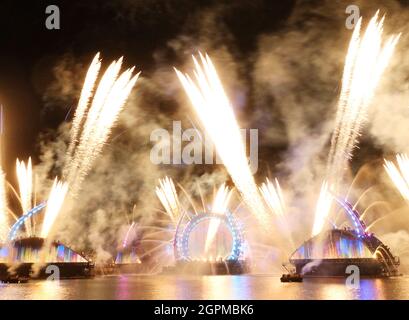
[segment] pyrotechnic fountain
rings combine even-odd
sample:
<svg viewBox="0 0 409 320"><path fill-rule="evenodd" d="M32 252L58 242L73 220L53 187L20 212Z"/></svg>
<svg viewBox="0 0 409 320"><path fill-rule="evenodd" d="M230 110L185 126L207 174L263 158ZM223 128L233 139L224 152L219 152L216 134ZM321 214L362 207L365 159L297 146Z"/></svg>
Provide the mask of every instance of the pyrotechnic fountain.
<svg viewBox="0 0 409 320"><path fill-rule="evenodd" d="M1 208L0 220L2 228L0 230L0 240L3 244L2 253L3 273L7 273L8 265L12 266L13 272L28 276L33 264L42 265L42 269L38 270L37 275L44 275L44 269L47 264L58 264L60 268L60 276L89 276L92 265L86 258L67 247L53 240L55 225L62 210L67 210L65 206L67 196L75 197L81 188L81 184L91 169L93 163L100 153L139 75L132 76L134 68L129 69L119 75L122 62L122 58L113 62L107 69L101 79L94 95L92 94L101 64L98 53L93 60L87 73L71 129L71 140L66 153L65 166L62 173L65 181L59 181L56 177L46 201L39 204L33 202L33 173L31 159L26 164L18 159L16 167L19 189L19 193L9 184L20 204L22 209L22 215L19 219L7 206L6 183L3 171L0 172L0 204ZM37 214L44 211L42 226L38 238L34 223ZM8 233L8 227L6 212L11 212L16 221Z"/></svg>
<svg viewBox="0 0 409 320"><path fill-rule="evenodd" d="M191 102L193 107L215 146L217 152L246 204L251 211L257 218L262 226L267 229L270 224L270 220L264 206L256 184L250 170L244 146L238 125L230 103L214 66L208 55L204 56L200 53L200 60L201 64L193 57L195 68L195 82L189 75L185 75L175 69L176 73L186 92Z"/></svg>
<svg viewBox="0 0 409 320"><path fill-rule="evenodd" d="M167 268L164 272L179 273L212 274L238 274L247 272L248 268L245 253L245 240L242 226L236 218L235 213L228 210L232 191L224 183L219 187L215 195L211 206L207 206L204 199L201 199L202 207L199 211L191 201L190 204L193 210L186 208L181 203L172 180L166 176L160 183L156 190L157 195L174 227L173 246L173 253L175 265Z"/></svg>
<svg viewBox="0 0 409 320"><path fill-rule="evenodd" d="M344 173L355 147L373 95L383 73L389 62L400 35L392 36L383 43L382 36L384 17L378 22L378 11L370 22L362 38L360 36L361 18L356 26L351 39L345 64L341 91L338 108L328 161L326 181L323 183L317 205L311 239L306 242L293 253L289 261L295 265L298 273L308 275L329 276L333 275L344 276L347 265L358 265L361 275L378 276L389 276L398 274L399 259L393 256L388 247L372 234L367 233L368 229L363 222L359 213L345 199L341 199L333 195L340 193L344 179ZM340 229L331 221L330 214L334 201L349 215L353 228ZM392 163L386 162L385 168L404 196L407 189L406 183ZM332 223L333 229L329 231L321 231L328 221ZM398 158L400 169L404 171L404 158Z"/></svg>
<svg viewBox="0 0 409 320"><path fill-rule="evenodd" d="M379 239L370 233L361 216L347 200L337 196L345 191L345 170L356 146L372 98L397 44L399 36L392 36L383 42L383 17L379 22L377 13L370 21L364 34L360 36L361 18L353 33L346 58L341 89L326 169L316 205L310 240L294 251L290 259L299 273L319 275L345 275L345 265L354 264L360 266L362 275L396 275L399 262ZM51 263L74 263L88 270L89 261L69 248L52 240L57 228L58 217L63 210L69 211L72 200L78 196L83 182L100 154L139 75L133 75L134 67L120 73L122 58L112 62L96 84L102 63L97 53L88 69L73 121L61 180L55 179L48 196L43 202L37 203L33 186L33 172L31 159L26 163L17 160L18 191L12 189L20 203L22 216L17 220L8 233L7 201L5 176L0 166L0 241L4 243L0 257L3 263L30 265ZM167 177L160 181L155 191L168 219L166 226L143 226L131 221L118 249L115 264L119 266L129 265L133 268L153 253L165 248L153 269L160 267L160 260L170 261L169 256L173 256L174 265L165 271L210 274L235 274L248 272L248 251L242 221L235 210L229 210L232 191L224 183L219 187L210 205L201 197L201 209L181 186L188 203L181 201L173 181ZM202 125L215 145L217 152L248 210L258 223L258 228L268 235L276 227L285 235L291 248L295 249L285 195L277 179L257 185L249 167L246 151L233 109L214 66L208 55L199 54L199 59L193 57L194 77L175 71ZM398 167L388 161L384 162L387 172L404 198L409 201L409 161L405 155L397 156ZM352 228L339 228L330 216L336 207L341 208L349 219ZM136 246L149 243L157 245L137 255ZM44 211L40 232L37 228L36 216ZM145 229L150 232L141 232L141 238L134 241L131 235ZM330 231L324 230L327 225L333 225ZM281 251L289 250L280 243Z"/></svg>
<svg viewBox="0 0 409 320"><path fill-rule="evenodd" d="M377 267L363 270L377 274L397 274L397 262L386 247L373 234L369 234L358 213L348 204L347 200L339 199L333 194L341 194L344 184L344 173L355 147L371 101L380 79L390 60L400 35L390 37L384 42L382 38L384 17L379 21L377 12L369 23L365 32L361 38L360 33L362 20L360 19L353 33L345 63L342 86L327 165L327 172L318 198L312 232L312 239L307 246L320 246L316 240L324 238L328 233L322 231L329 221L334 229L329 233L330 239L333 235L338 237L335 242L324 240L320 241L336 246L341 245L341 249L330 254L315 251L314 255L301 253L305 249L305 245L295 251L291 261L295 263L295 257L303 257L303 263L296 263L298 272L308 262L322 260L330 256L335 259L346 258L358 258L361 253L363 259L368 258ZM275 185L268 180L258 190L247 164L245 153L241 139L237 133L238 127L231 105L225 93L215 68L208 56L200 55L200 62L193 57L195 67L194 80L176 70L177 75L183 86L203 126L209 134L219 155L248 208L265 228L270 229L272 213L279 218L281 226L285 226L287 237L291 240L291 234L287 221L282 191L276 179ZM341 230L331 221L330 212L336 202L350 217L354 230ZM387 164L388 171L400 190L404 196L409 186L401 176L396 173L391 164ZM178 207L178 202L174 199L163 206L172 214ZM183 239L175 254L183 255ZM401 170L405 176L404 165L400 164ZM379 252L387 253L386 257Z"/></svg>
<svg viewBox="0 0 409 320"><path fill-rule="evenodd" d="M366 118L369 106L384 71L388 65L400 36L396 35L390 36L385 42L382 38L384 17L378 22L378 11L372 19L371 19L363 36L360 36L362 18L360 18L354 30L350 43L345 63L341 90L335 122L335 126L331 141L331 147L328 159L327 172L327 178L330 188L335 192L340 192L339 187L343 180L344 172L348 164L348 161L352 159L352 153L357 144L363 124Z"/></svg>
<svg viewBox="0 0 409 320"><path fill-rule="evenodd" d="M409 201L409 160L406 154L401 154L396 156L396 161L397 159L398 167L391 161L385 160L384 166L386 171L394 184L402 196L406 201Z"/></svg>

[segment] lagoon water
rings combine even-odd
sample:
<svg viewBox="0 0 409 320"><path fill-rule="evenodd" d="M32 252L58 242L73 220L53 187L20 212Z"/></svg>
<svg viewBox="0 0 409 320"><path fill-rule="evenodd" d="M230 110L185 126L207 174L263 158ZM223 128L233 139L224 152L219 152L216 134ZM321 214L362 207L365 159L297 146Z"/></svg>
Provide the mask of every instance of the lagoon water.
<svg viewBox="0 0 409 320"><path fill-rule="evenodd" d="M359 288L352 289L346 286L344 279L304 279L304 283L281 283L278 276L262 275L220 276L188 276L156 275L116 275L114 276L103 276L87 279L52 281L34 281L24 284L0 284L0 299L211 299L318 299L322 300L329 299L361 299L365 300L376 299L409 299L409 276L384 279L361 279Z"/></svg>

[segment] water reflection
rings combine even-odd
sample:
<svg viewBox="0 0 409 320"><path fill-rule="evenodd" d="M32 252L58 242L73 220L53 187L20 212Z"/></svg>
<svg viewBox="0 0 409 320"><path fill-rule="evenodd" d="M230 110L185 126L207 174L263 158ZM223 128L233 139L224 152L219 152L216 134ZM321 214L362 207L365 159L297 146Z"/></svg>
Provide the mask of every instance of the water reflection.
<svg viewBox="0 0 409 320"><path fill-rule="evenodd" d="M124 275L114 276L98 277L94 279L80 280L44 281L33 281L26 284L0 284L0 299L142 299L204 299L208 300L217 299L315 299L323 300L328 299L362 299L366 300L379 299L409 299L409 277L403 277L384 279L362 279L359 288L355 289L347 287L344 279L305 279L303 283L281 283L278 276L258 275L234 276L163 276Z"/></svg>

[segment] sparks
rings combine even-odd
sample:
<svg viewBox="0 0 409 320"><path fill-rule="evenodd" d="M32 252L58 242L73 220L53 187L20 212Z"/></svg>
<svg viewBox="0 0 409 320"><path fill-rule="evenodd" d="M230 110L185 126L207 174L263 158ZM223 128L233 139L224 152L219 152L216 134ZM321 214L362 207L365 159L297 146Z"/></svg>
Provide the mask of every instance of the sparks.
<svg viewBox="0 0 409 320"><path fill-rule="evenodd" d="M179 71L175 69L177 75L197 114L215 146L220 157L247 205L263 226L268 226L268 221L260 195L249 167L244 146L237 121L233 112L232 107L224 90L216 70L208 55L204 56L200 54L200 63L193 57L195 68L194 74L196 81L192 80L188 74L183 74Z"/></svg>
<svg viewBox="0 0 409 320"><path fill-rule="evenodd" d="M362 19L360 18L354 30L350 43L343 72L342 87L340 95L335 123L335 128L332 136L327 168L327 177L333 189L337 190L337 183L342 181L343 173L348 161L352 158L352 153L358 141L362 126L366 118L369 105L382 75L388 65L400 36L401 35L392 35L384 42L382 38L384 17L378 22L378 11L370 21L362 39L360 33ZM332 177L336 177L339 181L333 182Z"/></svg>
<svg viewBox="0 0 409 320"><path fill-rule="evenodd" d="M64 182L58 181L56 177L51 190L48 198L46 210L45 212L42 226L41 237L46 238L49 234L56 219L61 210L63 204L68 190L68 184Z"/></svg>
<svg viewBox="0 0 409 320"><path fill-rule="evenodd" d="M32 202L33 184L32 177L33 179L32 165L31 158L29 158L27 165L22 161L16 160L16 170L18 181L20 196L20 202L22 210L22 214L27 213L32 207ZM31 220L27 219L25 222L26 231L28 236L32 235L32 229Z"/></svg>
<svg viewBox="0 0 409 320"><path fill-rule="evenodd" d="M170 218L175 225L176 225L179 218L181 214L181 211L177 193L172 179L168 177L159 180L159 185L155 190L158 197L164 208L166 213Z"/></svg>
<svg viewBox="0 0 409 320"><path fill-rule="evenodd" d="M7 205L6 186L6 182L5 175L0 165L0 243L4 243L6 240L8 236L9 230L9 223L7 213Z"/></svg>
<svg viewBox="0 0 409 320"><path fill-rule="evenodd" d="M226 212L232 194L232 190L231 190L223 183L219 188L214 199L212 207L212 212L221 214L225 212Z"/></svg>
<svg viewBox="0 0 409 320"><path fill-rule="evenodd" d="M405 154L397 154L396 158L398 165L397 167L392 161L384 160L384 167L387 173L394 184L402 196L405 200L409 201L409 157Z"/></svg>
<svg viewBox="0 0 409 320"><path fill-rule="evenodd" d="M212 207L212 213L223 214L227 211L232 192L227 186L223 183L219 188L214 199ZM207 236L206 238L204 251L207 254L220 226L220 219L211 219L208 228Z"/></svg>
<svg viewBox="0 0 409 320"><path fill-rule="evenodd" d="M333 197L329 190L328 184L325 180L321 187L320 195L319 196L316 207L314 223L312 232L312 236L319 234L323 228L326 221L329 215L331 209Z"/></svg>
<svg viewBox="0 0 409 320"><path fill-rule="evenodd" d="M68 163L72 155L72 153L78 140L81 124L83 120L86 113L88 107L89 101L92 95L101 65L100 55L101 54L97 53L92 61L90 66L87 72L83 87L81 93L77 108L76 109L72 123L70 143L67 154Z"/></svg>
<svg viewBox="0 0 409 320"><path fill-rule="evenodd" d="M100 81L92 100L91 107L88 102L100 67L99 54L94 59L87 74L77 111L75 115L71 132L71 138L74 139L69 147L68 152L74 154L69 159L64 169L64 177L69 183L72 195L76 196L81 188L81 184L91 168L95 160L100 153L110 134L128 97L138 78L140 73L133 76L134 68L128 69L119 75L122 63L122 58L112 62L105 72ZM83 123L83 127L80 131L80 123ZM79 142L75 148L77 138Z"/></svg>
<svg viewBox="0 0 409 320"><path fill-rule="evenodd" d="M275 185L267 178L265 183L263 183L259 189L266 203L275 215L281 217L285 215L285 206L282 192L281 188L277 179L275 179Z"/></svg>
<svg viewBox="0 0 409 320"><path fill-rule="evenodd" d="M132 223L128 229L125 236L122 246L124 248L126 247L128 243L128 239L131 231L135 225L135 222L132 222Z"/></svg>

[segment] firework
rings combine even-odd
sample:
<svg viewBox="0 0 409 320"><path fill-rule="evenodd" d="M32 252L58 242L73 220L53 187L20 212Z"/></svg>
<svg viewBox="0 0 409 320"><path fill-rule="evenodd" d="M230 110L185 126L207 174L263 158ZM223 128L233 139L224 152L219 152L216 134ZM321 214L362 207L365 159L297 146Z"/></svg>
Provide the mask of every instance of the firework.
<svg viewBox="0 0 409 320"><path fill-rule="evenodd" d="M95 84L101 65L101 61L99 58L100 54L98 52L92 61L87 73L81 93L77 108L76 109L72 124L70 144L68 149L67 156L67 161L69 162L76 144L78 142L78 138L81 125L82 122L86 113L87 109Z"/></svg>
<svg viewBox="0 0 409 320"><path fill-rule="evenodd" d="M222 213L226 212L232 194L232 190L231 190L223 183L219 188L214 199L212 206L212 212L215 213Z"/></svg>
<svg viewBox="0 0 409 320"><path fill-rule="evenodd" d="M343 173L348 161L352 158L352 153L356 145L361 129L363 123L366 117L368 108L380 79L392 56L395 47L399 39L399 35L394 35L390 37L384 42L382 38L384 17L378 22L378 11L370 21L370 23L361 39L360 32L362 20L359 19L352 36L349 47L344 68L342 83L342 87L340 95L335 123L335 128L332 136L327 168L327 178L335 192L338 184L332 181L332 177L336 177L338 182L342 181Z"/></svg>
<svg viewBox="0 0 409 320"><path fill-rule="evenodd" d="M128 229L125 236L124 240L122 244L123 249L124 248L126 247L128 243L128 239L131 231L135 225L135 222L132 222L132 223Z"/></svg>
<svg viewBox="0 0 409 320"><path fill-rule="evenodd" d="M74 118L71 133L71 138L74 139L68 149L68 153L73 153L73 155L68 154L68 161L64 169L64 176L69 184L71 193L75 197L78 193L82 183L107 140L129 95L137 80L140 73L133 76L134 68L128 69L119 75L122 63L122 58L112 62L105 72L101 79L94 95L90 107L88 101L89 101L100 66L99 54L94 59L87 74L81 96L77 111ZM75 140L79 141L77 147Z"/></svg>
<svg viewBox="0 0 409 320"><path fill-rule="evenodd" d="M285 206L282 192L281 188L277 179L275 179L275 185L267 178L265 183L263 183L259 189L266 203L275 215L282 217L285 215Z"/></svg>
<svg viewBox="0 0 409 320"><path fill-rule="evenodd" d="M232 107L224 90L216 70L208 55L204 56L200 53L200 63L193 57L195 68L195 81L191 79L189 75L183 74L179 71L175 69L177 75L197 114L215 146L220 157L247 205L263 226L267 226L269 222L259 193L249 167L244 146L237 121L233 112Z"/></svg>
<svg viewBox="0 0 409 320"><path fill-rule="evenodd" d="M227 188L224 182L219 188L214 199L212 207L212 213L223 214L227 211L232 192ZM210 223L209 223L207 235L205 243L205 253L207 254L220 226L220 219L211 219Z"/></svg>
<svg viewBox="0 0 409 320"><path fill-rule="evenodd" d="M22 161L16 160L16 170L18 181L20 196L20 202L22 210L22 214L27 213L32 207L32 203L33 183L32 179L33 175L31 158L29 158L27 165ZM32 229L31 219L26 219L25 222L26 231L28 236L32 235L33 230Z"/></svg>
<svg viewBox="0 0 409 320"><path fill-rule="evenodd" d="M177 193L172 179L168 177L159 180L159 185L155 190L158 197L164 208L166 213L170 218L175 225L176 225L180 216L181 212Z"/></svg>
<svg viewBox="0 0 409 320"><path fill-rule="evenodd" d="M9 223L7 215L7 205L6 188L6 184L5 175L0 165L0 243L4 243L6 240L8 236L9 230Z"/></svg>
<svg viewBox="0 0 409 320"><path fill-rule="evenodd" d="M333 196L330 192L328 184L325 180L321 187L320 194L317 203L315 212L315 216L312 233L312 237L320 233L329 215L331 208Z"/></svg>
<svg viewBox="0 0 409 320"><path fill-rule="evenodd" d="M384 167L387 173L394 184L399 191L402 196L405 200L409 201L409 157L405 154L397 154L396 158L398 165L397 167L392 161L384 160Z"/></svg>
<svg viewBox="0 0 409 320"><path fill-rule="evenodd" d="M49 234L56 219L62 208L68 189L68 184L63 182L58 181L56 177L51 190L48 198L46 210L44 216L41 233L41 237L46 238Z"/></svg>

